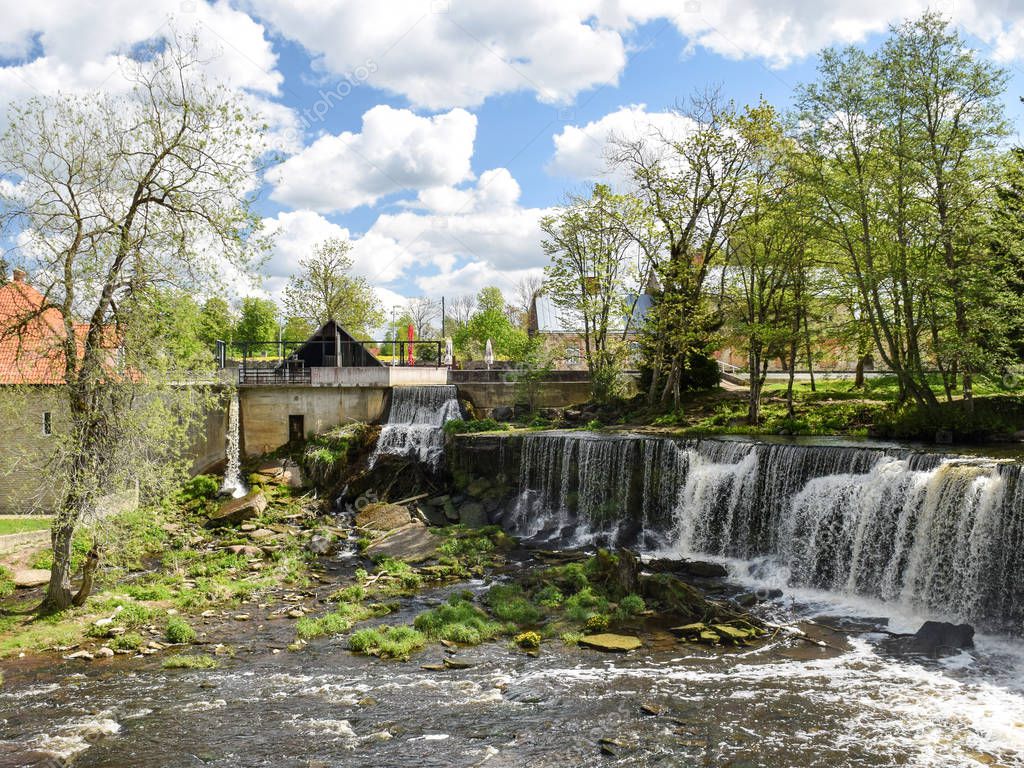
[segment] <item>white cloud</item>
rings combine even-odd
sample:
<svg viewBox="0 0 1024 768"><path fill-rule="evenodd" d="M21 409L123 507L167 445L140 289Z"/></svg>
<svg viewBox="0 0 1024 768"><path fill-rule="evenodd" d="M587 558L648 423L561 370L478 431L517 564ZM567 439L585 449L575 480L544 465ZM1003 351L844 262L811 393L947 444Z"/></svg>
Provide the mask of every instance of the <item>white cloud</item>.
<svg viewBox="0 0 1024 768"><path fill-rule="evenodd" d="M250 0L251 7L263 18L319 56L324 70L340 77L372 62L377 66L368 83L406 96L414 105L431 109L477 105L490 95L531 90L544 102L563 102L598 84L615 83L627 60L622 35L597 23L594 15L601 3L589 0L523 0L484 3L476 0L390 0L386 3L349 0L327 3Z"/></svg>
<svg viewBox="0 0 1024 768"><path fill-rule="evenodd" d="M324 212L350 210L359 206L373 204L386 195L405 190L416 190L456 184L473 176L470 164L476 132L476 117L461 109L430 117L421 117L408 110L379 105L363 114L362 132L322 136L301 152L268 173L268 179L274 186L272 199L285 204Z"/></svg>
<svg viewBox="0 0 1024 768"><path fill-rule="evenodd" d="M612 140L632 140L662 136L671 140L681 139L695 125L691 119L673 112L647 112L644 103L621 108L581 127L570 125L554 136L555 153L547 168L550 173L567 176L583 180L594 180L617 177L607 160L607 152Z"/></svg>

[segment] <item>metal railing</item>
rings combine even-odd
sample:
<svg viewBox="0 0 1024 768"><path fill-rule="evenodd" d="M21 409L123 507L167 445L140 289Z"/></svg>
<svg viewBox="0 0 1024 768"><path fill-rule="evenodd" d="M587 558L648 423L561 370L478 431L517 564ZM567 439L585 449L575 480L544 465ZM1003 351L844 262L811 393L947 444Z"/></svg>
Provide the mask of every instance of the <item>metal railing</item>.
<svg viewBox="0 0 1024 768"><path fill-rule="evenodd" d="M293 384L311 384L311 370L300 364L289 363L272 366L257 365L239 366L238 371L238 385L270 385Z"/></svg>

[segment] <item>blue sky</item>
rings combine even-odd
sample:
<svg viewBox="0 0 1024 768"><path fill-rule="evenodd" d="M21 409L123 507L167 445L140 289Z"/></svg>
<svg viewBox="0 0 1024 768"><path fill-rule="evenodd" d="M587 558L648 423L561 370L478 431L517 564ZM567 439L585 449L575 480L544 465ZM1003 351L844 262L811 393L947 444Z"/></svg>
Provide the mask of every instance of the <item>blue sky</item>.
<svg viewBox="0 0 1024 768"><path fill-rule="evenodd" d="M763 96L782 110L789 106L796 85L814 78L815 52L825 45L877 45L888 24L922 12L921 0L784 0L768 3L745 0L520 0L515 5L487 0L321 0L174 0L85 2L0 0L0 122L10 101L41 93L125 87L117 73L118 59L135 46L175 28L195 29L212 55L209 74L230 84L267 120L284 161L266 174L258 206L277 242L260 282L240 289L277 296L299 259L327 236L351 239L356 271L370 278L387 308L411 296L454 297L494 283L511 295L519 279L538 274L544 264L537 222L569 193L606 176L602 150L609 134L633 136L681 125L670 108L695 90L714 84L742 105ZM1023 117L1017 94L1024 93L1020 51L1024 51L1024 6L1009 0L940 0L931 5L949 14L980 52L1011 71L1006 107L1016 129Z"/></svg>

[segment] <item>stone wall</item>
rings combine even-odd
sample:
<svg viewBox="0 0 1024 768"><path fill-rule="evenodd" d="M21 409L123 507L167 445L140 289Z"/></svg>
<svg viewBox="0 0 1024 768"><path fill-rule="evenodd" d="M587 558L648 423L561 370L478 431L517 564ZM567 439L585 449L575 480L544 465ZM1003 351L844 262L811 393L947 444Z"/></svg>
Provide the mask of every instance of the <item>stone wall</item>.
<svg viewBox="0 0 1024 768"><path fill-rule="evenodd" d="M513 406L519 399L516 384L512 382L469 382L456 384L460 399L466 399L470 401L480 417L489 416L494 409L501 406ZM589 382L546 382L539 386L538 408L558 408L586 402L590 399L591 391Z"/></svg>
<svg viewBox="0 0 1024 768"><path fill-rule="evenodd" d="M216 403L209 407L205 415L195 429L191 451L193 460L192 465L192 474L219 471L226 458L226 451L228 416L228 399L233 391L225 387Z"/></svg>
<svg viewBox="0 0 1024 768"><path fill-rule="evenodd" d="M386 412L390 389L386 387L358 387L261 386L240 388L242 446L245 455L253 456L272 451L288 442L290 416L302 416L304 435L322 432L339 425L353 421L372 423L379 422Z"/></svg>
<svg viewBox="0 0 1024 768"><path fill-rule="evenodd" d="M30 514L50 511L54 495L47 480L49 474L47 463L55 444L56 437L67 425L66 407L59 388L51 386L33 386L29 387L0 387L0 514ZM50 412L51 435L45 435L43 425L45 412Z"/></svg>

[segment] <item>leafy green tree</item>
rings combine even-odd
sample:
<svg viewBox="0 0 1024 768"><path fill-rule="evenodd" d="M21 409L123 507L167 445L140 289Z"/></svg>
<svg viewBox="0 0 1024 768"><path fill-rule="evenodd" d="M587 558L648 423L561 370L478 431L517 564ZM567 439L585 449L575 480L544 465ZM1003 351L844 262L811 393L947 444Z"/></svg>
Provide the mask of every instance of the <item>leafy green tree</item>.
<svg viewBox="0 0 1024 768"><path fill-rule="evenodd" d="M205 301L200 312L197 332L199 340L208 348L212 350L218 340L229 342L236 323L236 319L228 302L219 296L214 296Z"/></svg>
<svg viewBox="0 0 1024 768"><path fill-rule="evenodd" d="M204 81L197 41L171 38L127 67L132 89L121 95L91 94L33 98L11 108L0 144L0 176L18 179L19 184L0 187L0 225L9 241L24 243L22 258L34 265L35 284L46 298L41 307L28 308L4 333L18 333L43 315L59 327L60 396L65 399L67 428L56 436L46 472L56 499L52 532L53 567L41 610L58 611L85 600L102 552L97 547L87 560L82 589L72 595L72 540L81 521L92 515L102 494L138 483L145 500L160 499L187 470L188 431L204 402L202 387L177 387L188 372L178 369L175 355L159 354L159 321L144 307L154 287L171 283L186 289L209 283L226 261L242 271L265 251L257 217L249 207L263 141L259 121L232 92ZM108 531L107 542L116 546L117 531Z"/></svg>
<svg viewBox="0 0 1024 768"><path fill-rule="evenodd" d="M381 325L384 321L382 308L371 287L364 278L350 275L353 262L349 255L351 243L339 238L331 238L318 245L311 256L298 262L302 271L292 276L285 290L284 305L286 314L304 319L317 329L332 318L356 338L367 338L370 328Z"/></svg>
<svg viewBox="0 0 1024 768"><path fill-rule="evenodd" d="M247 297L242 300L238 322L233 333L236 346L250 342L276 342L278 338L279 327L278 322L279 311L277 305L273 300L255 297ZM265 345L249 347L248 354L261 356L270 354L274 351L269 345ZM243 351L240 346L238 351Z"/></svg>
<svg viewBox="0 0 1024 768"><path fill-rule="evenodd" d="M282 334L282 340L288 342L305 342L316 330L309 321L301 317L290 316L285 319Z"/></svg>
<svg viewBox="0 0 1024 768"><path fill-rule="evenodd" d="M457 329L453 335L453 342L459 357L474 359L483 359L486 341L491 340L494 353L496 357L512 360L520 360L524 356L528 341L527 334L510 321L505 311L505 302L500 290L494 286L483 288L478 294L476 311L471 315L465 325Z"/></svg>
<svg viewBox="0 0 1024 768"><path fill-rule="evenodd" d="M608 186L600 184L594 186L589 198L574 196L558 214L541 219L541 227L546 236L541 245L552 261L545 271L545 289L559 309L563 326L578 332L583 340L585 357L590 374L594 398L599 402L607 402L616 396L625 327L630 311L630 297L640 293L631 253L636 247L631 234L642 226L636 220L646 217L643 208L634 197L614 194Z"/></svg>

